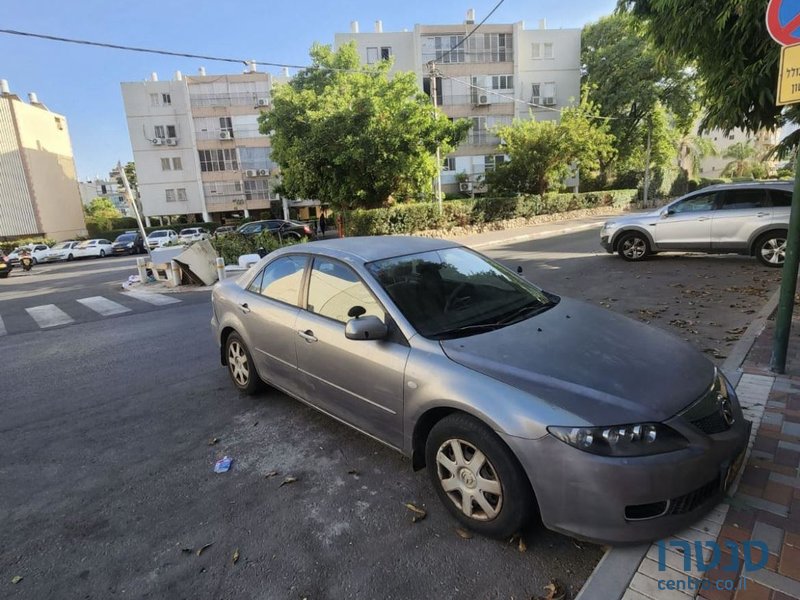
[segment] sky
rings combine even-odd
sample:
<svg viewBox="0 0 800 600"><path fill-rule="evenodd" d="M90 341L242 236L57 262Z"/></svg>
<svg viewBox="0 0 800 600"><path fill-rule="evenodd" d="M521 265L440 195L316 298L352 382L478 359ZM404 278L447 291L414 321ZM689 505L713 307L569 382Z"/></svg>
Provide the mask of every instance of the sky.
<svg viewBox="0 0 800 600"><path fill-rule="evenodd" d="M492 8L497 0L468 0L464 3L423 0L384 1L352 0L296 0L288 2L258 2L185 0L0 0L0 28L181 52L302 65L308 63L308 50L314 41L332 44L335 32L348 32L351 20L358 20L362 31L373 31L375 20L383 20L383 31L401 31L416 24L463 23L467 8L475 8L478 23ZM161 80L172 79L176 70L195 75L199 66L205 66L208 74L240 72L238 65L89 47L0 34L0 79L8 79L11 91L27 101L27 94L33 91L50 110L65 115L68 121L79 180L105 176L117 161L133 160L119 85L122 81L141 81L156 70ZM487 22L500 23L524 21L527 28L536 28L540 18L546 18L548 28L579 28L613 11L617 0L506 0ZM280 69L265 69L277 74Z"/></svg>

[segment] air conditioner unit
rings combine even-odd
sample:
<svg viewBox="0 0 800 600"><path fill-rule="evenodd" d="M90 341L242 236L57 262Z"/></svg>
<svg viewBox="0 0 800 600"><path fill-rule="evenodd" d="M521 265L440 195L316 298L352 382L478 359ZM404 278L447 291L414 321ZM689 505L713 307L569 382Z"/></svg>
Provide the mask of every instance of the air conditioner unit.
<svg viewBox="0 0 800 600"><path fill-rule="evenodd" d="M268 106L269 104L269 100L265 98L261 98L257 99L257 106L261 107Z"/></svg>
<svg viewBox="0 0 800 600"><path fill-rule="evenodd" d="M164 140L160 138L155 138L151 140L150 140L152 144L158 146L158 145L162 145L164 142Z"/></svg>
<svg viewBox="0 0 800 600"><path fill-rule="evenodd" d="M480 105L486 105L490 104L490 101L488 95L484 94L478 96L477 104Z"/></svg>
<svg viewBox="0 0 800 600"><path fill-rule="evenodd" d="M543 103L546 106L553 106L557 103L556 102L555 98L551 97L545 97Z"/></svg>
<svg viewBox="0 0 800 600"><path fill-rule="evenodd" d="M219 132L219 139L224 140L231 139L231 135L229 131L225 130Z"/></svg>
<svg viewBox="0 0 800 600"><path fill-rule="evenodd" d="M471 192L473 188L473 184L470 182L460 182L459 185L459 191L464 192Z"/></svg>
<svg viewBox="0 0 800 600"><path fill-rule="evenodd" d="M166 138L165 143L166 141L166 145L172 146L176 146L177 144L177 139L175 138Z"/></svg>
<svg viewBox="0 0 800 600"><path fill-rule="evenodd" d="M247 171L246 169L245 175L248 177L255 177L257 176L257 172L256 170L248 169Z"/></svg>
<svg viewBox="0 0 800 600"><path fill-rule="evenodd" d="M259 169L258 172L258 176L267 176L269 175L269 171L266 169Z"/></svg>

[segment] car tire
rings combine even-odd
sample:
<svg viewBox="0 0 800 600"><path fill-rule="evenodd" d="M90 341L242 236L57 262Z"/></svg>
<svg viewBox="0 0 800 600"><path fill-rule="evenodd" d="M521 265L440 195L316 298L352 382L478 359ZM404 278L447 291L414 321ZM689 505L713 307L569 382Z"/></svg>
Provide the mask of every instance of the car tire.
<svg viewBox="0 0 800 600"><path fill-rule="evenodd" d="M10 275L10 270L5 270L2 272L0 272L0 279L4 279L9 277L8 276Z"/></svg>
<svg viewBox="0 0 800 600"><path fill-rule="evenodd" d="M758 261L765 266L775 268L781 268L784 264L786 248L787 231L783 230L774 230L761 235L756 241L754 245L754 253Z"/></svg>
<svg viewBox="0 0 800 600"><path fill-rule="evenodd" d="M229 375L235 387L240 391L248 395L252 395L261 389L262 383L256 370L250 353L246 345L238 333L233 332L229 335L225 344L225 356Z"/></svg>
<svg viewBox="0 0 800 600"><path fill-rule="evenodd" d="M625 260L631 262L641 261L647 258L651 253L649 241L644 234L637 232L630 232L622 234L616 245L618 254Z"/></svg>
<svg viewBox="0 0 800 600"><path fill-rule="evenodd" d="M67 261L72 261L74 259L74 255L73 254L69 254L67 258Z"/></svg>
<svg viewBox="0 0 800 600"><path fill-rule="evenodd" d="M33 266L38 265L38 260L34 257L32 257L32 264L35 265Z"/></svg>
<svg viewBox="0 0 800 600"><path fill-rule="evenodd" d="M104 258L106 255L105 251L101 249L99 253L99 257L102 258Z"/></svg>
<svg viewBox="0 0 800 600"><path fill-rule="evenodd" d="M527 478L513 453L491 429L477 419L462 413L447 415L433 427L426 441L425 454L428 473L438 496L450 513L465 526L480 534L495 538L507 538L519 532L529 522L535 503L533 493ZM481 461L476 473L471 464L477 459Z"/></svg>

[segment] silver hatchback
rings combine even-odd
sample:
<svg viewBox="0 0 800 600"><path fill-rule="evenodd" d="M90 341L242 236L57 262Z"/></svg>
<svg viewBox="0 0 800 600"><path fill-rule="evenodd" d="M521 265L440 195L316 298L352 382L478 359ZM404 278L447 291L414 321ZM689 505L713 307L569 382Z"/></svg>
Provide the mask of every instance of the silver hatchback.
<svg viewBox="0 0 800 600"><path fill-rule="evenodd" d="M751 183L714 185L689 194L655 211L611 219L605 223L601 231L601 245L610 253L617 252L624 260L637 261L646 259L649 255L664 251L684 251L714 253L735 253L755 256L764 266L781 267L784 261L793 182Z"/></svg>
<svg viewBox="0 0 800 600"><path fill-rule="evenodd" d="M263 381L411 457L413 468L426 468L436 492L452 515L470 528L489 536L510 537L536 513L548 528L604 543L659 539L691 523L720 499L739 471L751 426L744 418L731 385L707 358L677 337L612 312L542 290L488 258L451 242L423 238L384 236L320 241L288 247L269 254L240 278L214 287L212 329L222 360L237 390L253 394Z"/></svg>

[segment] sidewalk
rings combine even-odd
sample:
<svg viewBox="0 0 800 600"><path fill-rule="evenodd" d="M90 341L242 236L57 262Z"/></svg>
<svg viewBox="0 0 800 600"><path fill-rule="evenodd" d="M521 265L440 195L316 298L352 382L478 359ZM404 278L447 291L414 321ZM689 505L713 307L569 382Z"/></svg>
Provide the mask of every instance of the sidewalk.
<svg viewBox="0 0 800 600"><path fill-rule="evenodd" d="M659 569L657 544L637 550L645 553L622 596L623 600L685 600L696 598L707 600L787 600L800 598L800 318L795 318L791 335L786 374L777 376L768 370L775 321L768 320L753 344L742 366L737 392L745 414L754 423L747 462L733 493L704 519L671 538L695 543L717 542L721 552L718 567L705 571L697 570L694 559L690 570L684 570L684 557L678 548L667 546L665 554L666 570ZM665 583L691 580L695 589L666 589ZM762 568L746 569L743 562L747 559L756 564L765 563ZM703 559L711 559L711 547L707 547ZM763 542L768 551L767 557L761 556ZM746 541L753 544L745 558ZM578 597L595 600L590 594Z"/></svg>

